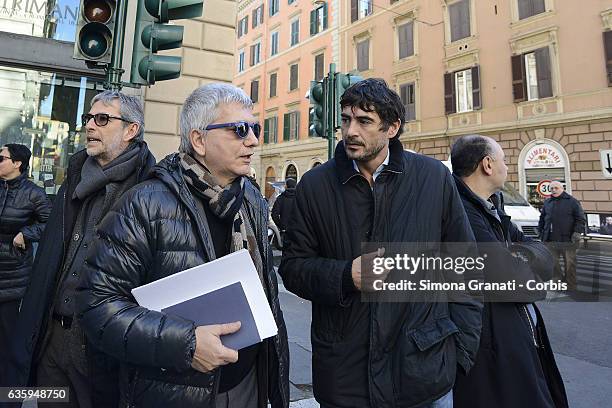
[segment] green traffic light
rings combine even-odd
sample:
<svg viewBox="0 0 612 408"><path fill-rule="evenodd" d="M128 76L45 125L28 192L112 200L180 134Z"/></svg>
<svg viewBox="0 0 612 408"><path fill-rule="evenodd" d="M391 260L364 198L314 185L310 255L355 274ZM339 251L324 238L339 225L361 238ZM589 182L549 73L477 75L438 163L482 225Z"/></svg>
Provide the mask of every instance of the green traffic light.
<svg viewBox="0 0 612 408"><path fill-rule="evenodd" d="M87 57L93 59L98 59L104 56L107 52L109 48L109 37L105 26L97 23L92 23L83 28L80 35L79 46L83 54Z"/></svg>

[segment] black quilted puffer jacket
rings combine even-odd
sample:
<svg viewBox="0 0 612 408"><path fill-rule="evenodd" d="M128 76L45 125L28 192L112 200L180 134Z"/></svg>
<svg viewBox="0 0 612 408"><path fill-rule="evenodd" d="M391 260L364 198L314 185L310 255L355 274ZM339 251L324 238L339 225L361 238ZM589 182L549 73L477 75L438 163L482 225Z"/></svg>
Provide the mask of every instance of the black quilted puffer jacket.
<svg viewBox="0 0 612 408"><path fill-rule="evenodd" d="M19 299L23 296L29 281L32 264L32 243L39 240L48 218L51 209L51 205L43 189L27 179L27 174L23 173L16 178L8 181L0 180L0 302ZM13 239L20 232L24 235L26 246L25 250L14 248Z"/></svg>
<svg viewBox="0 0 612 408"><path fill-rule="evenodd" d="M77 298L77 303L82 325L89 339L98 349L119 359L122 363L121 394L121 407L210 407L219 379L218 370L208 373L201 373L190 368L195 345L195 329L194 322L140 307L131 295L131 289L210 261L204 243L211 241L194 198L183 179L178 155L174 154L167 157L154 167L150 179L128 191L99 225L99 238L91 248ZM259 407L265 407L268 398L273 408L286 408L289 403L288 375L289 369L289 357L286 330L278 299L277 280L273 269L272 254L266 238L267 232L268 208L261 195L249 182L245 182L245 195L247 212L255 228L265 268L266 286L270 305L278 327L278 335L263 342L258 362Z"/></svg>

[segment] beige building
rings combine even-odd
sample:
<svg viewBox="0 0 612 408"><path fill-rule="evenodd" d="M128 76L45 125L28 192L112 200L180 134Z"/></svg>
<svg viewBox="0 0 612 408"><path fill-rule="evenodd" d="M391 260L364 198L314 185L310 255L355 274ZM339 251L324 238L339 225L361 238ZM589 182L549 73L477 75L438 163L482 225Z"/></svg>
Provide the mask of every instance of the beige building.
<svg viewBox="0 0 612 408"><path fill-rule="evenodd" d="M612 1L506 0L494 3L474 0L401 0L386 2L367 0L349 0L339 3L340 9L331 13L330 34L332 54L340 72L359 71L364 77L382 77L400 94L407 108L407 125L402 140L406 148L447 160L453 138L461 135L478 132L498 139L508 155L510 182L536 206L543 200L536 190L541 181L556 179L566 184L567 190L581 201L588 212L612 212L612 179L605 179L600 160L600 151L612 148ZM296 141L262 145L258 175L263 182L262 171L268 171L269 180L284 179L288 164L294 164L300 177L319 158L326 159L326 147L324 142L303 136ZM268 104L266 81L267 73L275 69L265 53L262 64L245 68L233 81L249 91L253 79L261 78L258 114L263 120L272 115L276 107ZM275 29L277 20L269 19L267 24L237 40L237 50L244 49L247 56L249 47L260 39L265 47L269 33ZM245 18L259 2L247 0L239 3L238 19ZM300 86L307 86L303 76L311 75L309 68L299 67ZM289 65L293 57L287 57L281 67ZM292 15L290 11L282 21L289 21ZM278 122L284 111L281 103ZM289 7L281 2L281 12Z"/></svg>
<svg viewBox="0 0 612 408"><path fill-rule="evenodd" d="M233 82L245 90L255 102L255 112L264 129L253 166L258 181L268 196L273 192L269 182L285 179L289 177L300 178L304 172L326 160L326 140L309 137L309 101L305 98L312 80L322 78L328 71L329 63L335 61L338 51L331 46L337 13L333 3L329 1L291 0L243 0L238 3L235 56L235 72Z"/></svg>
<svg viewBox="0 0 612 408"><path fill-rule="evenodd" d="M453 138L470 133L485 133L499 141L508 156L509 179L529 201L537 205L541 200L535 189L541 180L557 179L565 183L569 192L582 201L585 210L592 212L612 212L612 180L603 178L599 150L612 148L612 90L610 61L612 57L612 1L508 0L491 3L474 0L401 0L385 4L352 0L352 7L341 10L340 48L342 71L357 69L366 77L383 77L401 96L407 109L406 133L401 137L405 146L418 152L447 160Z"/></svg>

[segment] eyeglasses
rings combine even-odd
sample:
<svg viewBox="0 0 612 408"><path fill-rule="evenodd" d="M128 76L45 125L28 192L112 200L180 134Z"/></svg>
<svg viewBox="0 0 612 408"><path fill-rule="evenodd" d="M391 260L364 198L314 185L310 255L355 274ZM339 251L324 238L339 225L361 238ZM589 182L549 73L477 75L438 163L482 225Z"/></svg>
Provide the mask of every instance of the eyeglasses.
<svg viewBox="0 0 612 408"><path fill-rule="evenodd" d="M11 157L5 156L0 155L0 163L1 163L5 160L14 160Z"/></svg>
<svg viewBox="0 0 612 408"><path fill-rule="evenodd" d="M214 124L208 125L204 130L209 130L223 128L229 128L233 130L240 139L245 139L249 133L249 129L252 129L255 137L259 137L261 130L261 125L256 122L251 122L241 121L241 122Z"/></svg>
<svg viewBox="0 0 612 408"><path fill-rule="evenodd" d="M82 125L86 126L89 121L93 118L94 122L97 126L102 127L107 125L110 119L115 119L130 123L131 122L121 117L114 116L104 113L90 114L89 113L81 115Z"/></svg>

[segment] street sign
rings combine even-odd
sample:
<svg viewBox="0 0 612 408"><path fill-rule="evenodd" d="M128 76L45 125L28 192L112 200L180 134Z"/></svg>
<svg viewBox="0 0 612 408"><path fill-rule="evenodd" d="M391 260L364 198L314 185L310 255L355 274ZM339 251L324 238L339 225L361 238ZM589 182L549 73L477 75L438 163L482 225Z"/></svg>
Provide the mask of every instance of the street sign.
<svg viewBox="0 0 612 408"><path fill-rule="evenodd" d="M602 172L604 177L607 178L612 178L612 150L600 150L601 162Z"/></svg>
<svg viewBox="0 0 612 408"><path fill-rule="evenodd" d="M536 188L536 190L541 197L546 198L550 197L551 195L550 186L551 180L541 180L538 184Z"/></svg>

